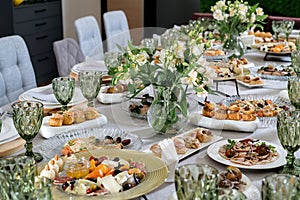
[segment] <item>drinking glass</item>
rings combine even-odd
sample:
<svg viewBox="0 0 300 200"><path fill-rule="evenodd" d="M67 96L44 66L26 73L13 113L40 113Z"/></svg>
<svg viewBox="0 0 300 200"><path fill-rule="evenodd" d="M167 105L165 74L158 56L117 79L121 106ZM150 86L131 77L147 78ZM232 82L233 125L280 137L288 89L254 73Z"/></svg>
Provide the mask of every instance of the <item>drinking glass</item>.
<svg viewBox="0 0 300 200"><path fill-rule="evenodd" d="M45 177L36 177L34 187L35 189L33 193L31 193L31 198L35 200L51 200L53 199L52 194L52 183L51 179L49 179Z"/></svg>
<svg viewBox="0 0 300 200"><path fill-rule="evenodd" d="M300 77L300 50L296 49L298 50L293 50L291 53L291 61L293 70L294 70L298 77Z"/></svg>
<svg viewBox="0 0 300 200"><path fill-rule="evenodd" d="M291 33L294 27L295 21L291 20L284 20L283 23L283 32L284 32L286 36L286 40L288 43L289 36Z"/></svg>
<svg viewBox="0 0 300 200"><path fill-rule="evenodd" d="M262 182L261 192L262 200L294 200L299 199L300 193L300 179L297 177L293 175L287 174L276 174L265 177Z"/></svg>
<svg viewBox="0 0 300 200"><path fill-rule="evenodd" d="M80 71L78 77L79 84L81 91L83 95L88 101L88 107L95 107L94 105L94 101L98 94L101 86L102 72L100 71Z"/></svg>
<svg viewBox="0 0 300 200"><path fill-rule="evenodd" d="M295 76L288 78L288 95L291 103L295 108L299 110L300 108L300 77Z"/></svg>
<svg viewBox="0 0 300 200"><path fill-rule="evenodd" d="M0 160L0 199L5 200L12 200L29 199L30 195L34 192L34 187L35 177L37 172L37 168L36 163L33 157L23 156L15 156L17 157L12 157Z"/></svg>
<svg viewBox="0 0 300 200"><path fill-rule="evenodd" d="M158 46L158 40L153 38L146 38L142 40L141 43L143 47L147 48L152 52L154 52Z"/></svg>
<svg viewBox="0 0 300 200"><path fill-rule="evenodd" d="M294 162L295 158L294 154L300 147L300 110L295 110L293 111L282 111L278 113L277 118L277 129L278 135L280 142L285 150L287 150L287 154L286 158L287 162L283 169L281 173L291 174L298 175L299 171L294 168Z"/></svg>
<svg viewBox="0 0 300 200"><path fill-rule="evenodd" d="M40 153L33 153L32 148L33 150L33 146L32 141L35 137L39 131L41 127L43 118L44 117L43 104L39 102L31 101L22 101L12 104L13 114L13 119L14 125L20 137L26 141L25 148L26 150L25 155L27 156L34 157L34 158L36 162L40 162L43 158Z"/></svg>
<svg viewBox="0 0 300 200"><path fill-rule="evenodd" d="M217 189L210 190L204 193L204 199L215 200L223 199L226 200L244 200L248 198L243 194L243 193L236 189L226 188L215 188Z"/></svg>
<svg viewBox="0 0 300 200"><path fill-rule="evenodd" d="M278 41L279 38L278 37L281 32L283 32L283 21L274 21L276 20L272 21L272 29L275 35L276 42L277 41Z"/></svg>
<svg viewBox="0 0 300 200"><path fill-rule="evenodd" d="M62 106L62 111L64 111L68 110L67 104L68 106L68 104L72 99L74 95L75 85L75 80L74 78L66 77L57 77L59 78L54 78L52 81L52 86L53 92L55 96L58 101Z"/></svg>
<svg viewBox="0 0 300 200"><path fill-rule="evenodd" d="M205 164L190 164L186 165L183 165L176 169L175 174L175 186L178 199L178 200L189 199L204 199L204 193L210 190L216 189L217 187L218 174L218 170L213 167L210 166Z"/></svg>
<svg viewBox="0 0 300 200"><path fill-rule="evenodd" d="M121 55L123 54L120 52L106 52L104 55L104 61L107 68L113 67L117 67L121 65L122 59Z"/></svg>

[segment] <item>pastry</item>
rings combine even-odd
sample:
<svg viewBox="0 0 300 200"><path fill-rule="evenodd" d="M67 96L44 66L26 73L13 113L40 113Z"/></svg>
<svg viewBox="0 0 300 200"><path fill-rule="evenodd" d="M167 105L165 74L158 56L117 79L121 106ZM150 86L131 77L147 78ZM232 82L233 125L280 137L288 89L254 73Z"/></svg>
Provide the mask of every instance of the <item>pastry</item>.
<svg viewBox="0 0 300 200"><path fill-rule="evenodd" d="M74 110L74 123L80 123L85 121L86 119L85 120L85 115L83 111L78 109L79 110Z"/></svg>
<svg viewBox="0 0 300 200"><path fill-rule="evenodd" d="M226 119L231 120L241 120L241 116L242 118L240 111L235 111L229 110L228 113L228 118Z"/></svg>
<svg viewBox="0 0 300 200"><path fill-rule="evenodd" d="M184 139L181 137L174 137L173 140L177 154L184 154L186 153L188 149L186 148Z"/></svg>
<svg viewBox="0 0 300 200"><path fill-rule="evenodd" d="M48 163L50 170L53 170L55 173L56 174L60 173L59 172L59 167L55 162L54 160L50 160Z"/></svg>
<svg viewBox="0 0 300 200"><path fill-rule="evenodd" d="M198 139L190 136L188 135L186 135L182 138L184 138L185 146L187 148L195 149L200 148L201 145Z"/></svg>
<svg viewBox="0 0 300 200"><path fill-rule="evenodd" d="M150 148L150 149L156 156L161 157L162 153L162 150L159 144L153 144Z"/></svg>
<svg viewBox="0 0 300 200"><path fill-rule="evenodd" d="M202 143L208 142L212 140L213 136L211 131L207 129L199 128L195 130L197 130L197 139Z"/></svg>
<svg viewBox="0 0 300 200"><path fill-rule="evenodd" d="M74 123L74 112L69 110L70 111L64 111L63 114L63 125L70 125Z"/></svg>
<svg viewBox="0 0 300 200"><path fill-rule="evenodd" d="M217 107L217 109L214 113L214 118L216 119L223 120L227 119L227 108L228 110L227 106L226 106L223 104L218 104Z"/></svg>
<svg viewBox="0 0 300 200"><path fill-rule="evenodd" d="M62 126L63 122L63 115L57 113L53 113L49 120L49 122L48 122L50 126L57 127Z"/></svg>
<svg viewBox="0 0 300 200"><path fill-rule="evenodd" d="M54 160L54 161L59 167L60 172L63 168L63 164L64 166L63 160L56 154L52 160Z"/></svg>
<svg viewBox="0 0 300 200"><path fill-rule="evenodd" d="M89 120L96 119L99 115L98 111L94 108L93 107L89 107L84 111L85 117L85 118Z"/></svg>
<svg viewBox="0 0 300 200"><path fill-rule="evenodd" d="M49 165L47 164L43 170L41 171L40 175L41 177L45 177L50 179L52 180L54 179L56 175L54 171L50 169Z"/></svg>

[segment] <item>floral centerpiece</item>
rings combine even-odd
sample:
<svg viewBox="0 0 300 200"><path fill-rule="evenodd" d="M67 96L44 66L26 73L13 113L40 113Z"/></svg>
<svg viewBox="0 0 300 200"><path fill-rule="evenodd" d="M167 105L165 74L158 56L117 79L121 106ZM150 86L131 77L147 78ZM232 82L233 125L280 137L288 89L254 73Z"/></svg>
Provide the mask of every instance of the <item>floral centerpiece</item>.
<svg viewBox="0 0 300 200"><path fill-rule="evenodd" d="M124 80L128 85L128 89L134 97L147 87L152 86L154 93L154 99L148 111L148 120L150 124L157 132L170 134L178 131L187 118L188 112L188 104L186 98L185 88L190 84L198 95L206 95L209 90L210 80L205 69L201 64L201 59L199 60L206 46L206 44L194 39L181 39L185 37L173 38L172 45L167 48L151 50L147 48L135 46L129 43L128 48L123 50L122 59L122 63L118 66L109 68L109 74L113 76L113 83L117 83Z"/></svg>
<svg viewBox="0 0 300 200"><path fill-rule="evenodd" d="M233 49L235 48L239 48L237 45L237 37L242 33L249 29L256 27L263 28L261 24L268 17L264 13L262 8L258 7L259 4L255 4L254 6L249 6L248 2L241 0L229 1L223 0L219 0L215 5L210 8L213 13L213 17L217 20L217 27L221 37L222 41L225 41L224 46L226 48L241 51L236 53L236 57L241 57L243 54L243 49Z"/></svg>

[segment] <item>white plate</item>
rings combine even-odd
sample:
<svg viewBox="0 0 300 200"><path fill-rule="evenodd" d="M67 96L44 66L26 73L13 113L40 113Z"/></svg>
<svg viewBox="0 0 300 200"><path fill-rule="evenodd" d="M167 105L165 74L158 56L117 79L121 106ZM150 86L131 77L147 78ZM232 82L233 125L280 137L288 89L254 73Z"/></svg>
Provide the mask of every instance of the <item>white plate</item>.
<svg viewBox="0 0 300 200"><path fill-rule="evenodd" d="M126 132L120 129L114 128L86 128L84 129L80 129L63 132L62 134L58 135L55 136L47 140L42 143L38 150L43 156L47 160L49 160L55 156L56 154L61 155L61 151L63 148L64 144L72 139L77 138L87 138L93 136L94 136L99 139L102 140L107 136L112 136L110 137L116 138L120 136L123 139L130 139L131 143L127 146L125 147L126 149L139 150L142 146L143 143L141 139L137 136Z"/></svg>
<svg viewBox="0 0 300 200"><path fill-rule="evenodd" d="M178 154L178 157L179 161L180 161L185 158L195 153L216 142L223 138L223 137L215 135L213 135L213 137L211 141L205 143L201 143L201 146L200 147L196 149L192 149L188 148L187 152L184 154ZM191 130L185 132L181 134L174 136L176 137L180 137L194 130L195 129L191 129ZM151 153L153 152L149 149L148 149L144 152Z"/></svg>
<svg viewBox="0 0 300 200"><path fill-rule="evenodd" d="M102 86L98 95L97 98L99 102L105 104L116 103L120 103L124 101L125 100L125 96L127 93L128 92L118 93L106 93L107 88L112 87L110 86Z"/></svg>
<svg viewBox="0 0 300 200"><path fill-rule="evenodd" d="M269 144L273 146L274 146L277 151L279 155L279 158L273 162L265 164L248 166L244 165L237 164L230 161L226 159L219 155L219 148L228 143L227 140L223 140L218 142L217 142L209 146L207 150L207 155L208 153L209 157L216 161L225 165L229 165L234 166L239 168L248 169L269 169L276 168L282 166L286 164L286 158L285 158L287 153L286 152L283 148L277 145L266 141L260 140L261 142L265 142L268 146Z"/></svg>
<svg viewBox="0 0 300 200"><path fill-rule="evenodd" d="M71 70L73 73L77 74L80 72L78 71L84 70L101 71L107 71L107 69L105 65L104 61L100 60L96 61L90 61L76 64L76 66L75 64Z"/></svg>
<svg viewBox="0 0 300 200"><path fill-rule="evenodd" d="M251 88L263 87L265 84L264 83L260 84L254 84L256 85L246 83L242 81L238 80L237 81L238 83L246 87Z"/></svg>
<svg viewBox="0 0 300 200"><path fill-rule="evenodd" d="M19 100L22 101L28 100L31 101L38 101L44 104L44 108L50 108L52 109L61 107L61 105L57 102L52 101L55 97L52 90L52 86L51 84L46 86L34 88L23 93L19 96ZM68 106L72 106L83 103L83 102L87 101L83 96L80 89L81 88L75 87L74 95L71 101L68 105ZM44 98L42 97L47 97L47 99L43 100L39 100L33 97ZM39 94L40 92L40 96Z"/></svg>
<svg viewBox="0 0 300 200"><path fill-rule="evenodd" d="M99 114L99 117L93 120L87 120L81 123L69 125L63 125L59 127L53 127L48 124L50 123L48 123L51 116L48 116L43 118L43 122L39 133L40 133L41 136L45 138L49 138L62 133L68 131L79 129L88 128L94 128L104 126L102 125L107 124L108 121L106 116L102 114Z"/></svg>
<svg viewBox="0 0 300 200"><path fill-rule="evenodd" d="M255 121L250 121L224 120L220 120L203 116L200 112L192 112L190 116L190 122L195 125L204 127L212 129L229 130L247 132L254 132L258 127L259 123L259 119L257 117Z"/></svg>
<svg viewBox="0 0 300 200"><path fill-rule="evenodd" d="M8 117L6 117L2 122L2 127L0 135L0 144L3 144L14 140L20 137L13 124L13 122L12 118Z"/></svg>

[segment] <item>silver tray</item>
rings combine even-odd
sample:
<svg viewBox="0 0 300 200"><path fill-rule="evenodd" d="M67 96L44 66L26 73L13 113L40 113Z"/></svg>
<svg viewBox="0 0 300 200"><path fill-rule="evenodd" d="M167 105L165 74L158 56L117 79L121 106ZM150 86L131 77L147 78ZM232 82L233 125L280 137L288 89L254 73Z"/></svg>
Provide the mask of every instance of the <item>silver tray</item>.
<svg viewBox="0 0 300 200"><path fill-rule="evenodd" d="M282 81L288 81L289 78L293 76L281 76L271 75L259 74L258 71L261 67L264 67L262 66L259 67L255 67L251 69L251 73L257 75L255 76L259 76L263 79L275 80ZM288 66L282 65L275 65L277 69L281 70L282 69L285 67L289 67Z"/></svg>
<svg viewBox="0 0 300 200"><path fill-rule="evenodd" d="M115 139L116 138L120 136L123 139L129 139L131 140L130 144L125 146L124 148L127 149L136 150L140 150L142 146L142 140L137 136L133 134L128 133L120 129L115 128L90 128L88 129L81 129L68 131L55 136L43 142L39 148L38 152L40 152L44 158L45 160L49 160L53 158L56 154L61 155L61 151L63 148L64 144L71 140L71 139L78 138L87 138L93 136L101 140L103 140L106 136L110 136Z"/></svg>
<svg viewBox="0 0 300 200"><path fill-rule="evenodd" d="M273 103L278 105L279 106L287 105L291 110L292 106L289 100L285 98L279 96L265 95L255 94L251 94L249 95L232 96L226 98L221 102L228 106L236 100L240 99L251 100L255 100L268 99L272 101ZM277 117L273 116L275 117L259 117L260 123L259 127L268 127L272 126L272 127L276 126L277 121Z"/></svg>

